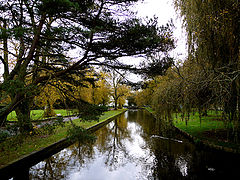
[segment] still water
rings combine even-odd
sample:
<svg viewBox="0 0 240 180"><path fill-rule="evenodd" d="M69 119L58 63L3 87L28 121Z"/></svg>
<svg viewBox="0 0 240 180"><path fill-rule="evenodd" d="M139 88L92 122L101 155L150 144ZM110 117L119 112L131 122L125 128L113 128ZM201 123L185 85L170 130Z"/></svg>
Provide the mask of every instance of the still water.
<svg viewBox="0 0 240 180"><path fill-rule="evenodd" d="M210 179L214 178L223 179L231 179L239 175L240 169L240 158L233 155L200 150L178 134L166 128L164 124L154 119L148 112L140 110L136 111L132 110L126 112L96 132L97 139L94 144L82 144L76 143L30 168L29 175L30 179L50 179L89 180L128 180L163 179Z"/></svg>

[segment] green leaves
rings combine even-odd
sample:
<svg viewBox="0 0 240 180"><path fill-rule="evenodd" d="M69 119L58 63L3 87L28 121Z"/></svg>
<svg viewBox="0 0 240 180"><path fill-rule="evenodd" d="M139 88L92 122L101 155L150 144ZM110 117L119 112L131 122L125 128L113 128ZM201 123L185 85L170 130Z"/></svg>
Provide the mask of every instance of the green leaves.
<svg viewBox="0 0 240 180"><path fill-rule="evenodd" d="M4 48L8 51L8 57L1 58L2 61L6 60L11 57L14 62L9 70L8 76L2 84L2 89L7 95L11 96L9 107L0 113L5 115L15 108L20 106L19 100L29 100L39 94L35 88L44 85L52 84L55 81L61 81L67 84L64 88L59 87L59 89L64 90L64 95L71 91L73 86L78 85L84 86L85 82L89 82L93 85L97 78L87 77L86 73L91 66L110 66L114 65L115 68L126 69L130 67L124 63L118 64L116 59L125 56L133 56L138 55L145 56L155 52L161 52L166 53L173 48L173 41L169 35L169 41L165 38L168 33L171 34L171 30L168 26L164 27L158 27L156 18L145 23L134 17L133 13L129 10L129 6L138 0L105 0L101 1L85 0L36 0L16 1L12 0L6 1L2 0L0 4L0 22L6 21L7 28L1 28L0 40L7 42L15 42L15 48ZM100 107L84 104L80 109L81 113L80 116L84 119L97 119L100 114L105 110ZM76 74L80 78L76 80L71 80ZM119 14L127 14L124 16L118 17ZM78 51L71 51L75 49Z"/></svg>
<svg viewBox="0 0 240 180"><path fill-rule="evenodd" d="M96 137L90 134L89 133L87 130L79 126L74 126L70 128L69 128L67 132L67 136L69 139L69 140L73 142L78 141L82 143L91 143L95 142L96 138Z"/></svg>
<svg viewBox="0 0 240 180"><path fill-rule="evenodd" d="M39 11L45 12L50 16L56 16L54 15L64 13L70 10L70 8L74 8L76 3L74 3L69 0L42 0L41 3L38 8L41 10Z"/></svg>
<svg viewBox="0 0 240 180"><path fill-rule="evenodd" d="M3 83L2 86L2 90L8 93L9 94L13 94L11 95L18 93L24 92L24 82L19 80L10 80L8 81Z"/></svg>
<svg viewBox="0 0 240 180"><path fill-rule="evenodd" d="M41 3L39 3L38 8L40 12L44 12L48 14L48 15L52 17L57 16L61 14L71 13L75 12L78 13L82 13L87 11L92 8L94 4L93 1L94 0L82 0L78 1L64 0L41 0Z"/></svg>
<svg viewBox="0 0 240 180"><path fill-rule="evenodd" d="M13 38L19 39L19 38L24 36L24 34L28 33L32 32L30 31L33 31L28 28L21 27L9 28L7 27L6 29L2 27L0 29L0 39L8 38L15 37Z"/></svg>
<svg viewBox="0 0 240 180"><path fill-rule="evenodd" d="M168 40L164 37L168 34L172 34L170 27L157 27L156 20L150 20L145 25L140 19L133 19L127 20L116 24L112 27L106 30L105 36L107 41L102 41L94 42L91 49L94 52L104 55L104 56L112 59L117 58L123 56L150 54L154 52L165 52L169 51L174 48L174 42L169 35Z"/></svg>
<svg viewBox="0 0 240 180"><path fill-rule="evenodd" d="M194 62L201 65L202 73L206 76L198 76L195 84L199 83L197 89L195 96L198 97L198 102L200 106L204 106L204 104L213 103L215 107L222 107L228 116L226 119L239 121L239 113L236 112L240 110L238 105L240 96L239 88L240 88L239 80L240 48L240 36L239 32L240 26L240 18L239 1L231 0L224 0L220 1L216 0L206 1L198 0L194 1L188 0L176 0L177 7L178 7L185 22L186 30L188 34L189 58Z"/></svg>
<svg viewBox="0 0 240 180"><path fill-rule="evenodd" d="M99 120L100 115L104 114L102 113L106 111L107 111L108 108L106 106L102 106L86 103L88 102L82 102L78 104L78 111L79 109L78 116L83 120Z"/></svg>

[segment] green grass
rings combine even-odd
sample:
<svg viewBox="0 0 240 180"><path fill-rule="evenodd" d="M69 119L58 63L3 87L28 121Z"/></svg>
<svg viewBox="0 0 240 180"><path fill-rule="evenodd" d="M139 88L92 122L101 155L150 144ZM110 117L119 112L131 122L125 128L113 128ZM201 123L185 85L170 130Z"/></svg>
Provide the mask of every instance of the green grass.
<svg viewBox="0 0 240 180"><path fill-rule="evenodd" d="M176 127L190 134L190 135L197 136L203 132L215 130L224 129L226 127L224 123L221 119L221 112L217 111L208 111L208 115L206 116L202 116L200 121L198 112L192 113L189 114L189 121L188 119L186 123L186 114L184 118L183 119L181 113L177 113L173 114L173 122ZM153 113L155 112L150 108L152 107L146 107L145 109L150 112Z"/></svg>
<svg viewBox="0 0 240 180"><path fill-rule="evenodd" d="M186 125L186 118L185 116L183 121L181 115L182 114L174 114L173 117L173 122L175 126L188 133L194 136L198 136L200 132L201 133L207 131L215 130L220 129L224 129L225 127L224 122L220 120L221 116L221 114L220 113L216 113L216 111L209 111L208 114L208 116L205 116L201 117L201 121L200 121L198 112L194 113L190 113L189 119Z"/></svg>
<svg viewBox="0 0 240 180"><path fill-rule="evenodd" d="M30 118L33 120L36 120L47 119L43 117L44 111L45 110L32 110L30 114ZM54 110L56 114L62 114L60 115L65 116L72 115L73 113L72 111L63 109L56 109ZM8 115L7 120L10 121L17 121L16 115L15 111L13 111Z"/></svg>
<svg viewBox="0 0 240 180"><path fill-rule="evenodd" d="M5 165L21 157L29 154L32 152L37 151L54 143L64 138L66 138L68 129L71 125L70 122L66 122L64 127L58 127L53 135L43 135L25 136L24 138L20 136L17 140L15 139L9 139L0 144L0 168ZM125 110L116 110L112 111L108 111L106 112L101 116L99 121L81 121L78 119L73 120L74 124L87 128L104 121L119 114L123 112ZM19 141L19 143L15 143L18 142Z"/></svg>
<svg viewBox="0 0 240 180"><path fill-rule="evenodd" d="M156 112L150 107L144 107L144 109L145 109L149 112L153 114Z"/></svg>
<svg viewBox="0 0 240 180"><path fill-rule="evenodd" d="M233 126L233 124L228 122L224 122L221 118L221 112L213 111L208 111L208 115L207 116L203 116L200 121L198 113L191 113L188 121L187 122L187 126L185 120L183 122L180 114L176 115L178 116L177 118L175 113L174 117L174 125L178 128L186 132L192 136L193 136L196 141L203 141L207 144L211 143L209 144L220 146L237 150L239 150L240 146L240 144L236 142L233 138L232 130Z"/></svg>
<svg viewBox="0 0 240 180"><path fill-rule="evenodd" d="M198 112L192 113L191 112L189 118L186 123L186 114L184 118L183 119L181 113L179 113L173 114L173 122L174 126L178 128L192 136L193 136L196 141L206 141L212 144L221 146L229 148L238 149L240 148L240 144L234 142L234 141L228 134L227 136L228 132L227 126L228 128L232 128L233 127L232 123L228 123L223 121L221 117L221 112L219 111L208 111L207 116L202 116L200 122L199 114ZM145 108L148 112L154 113L154 111L150 108Z"/></svg>

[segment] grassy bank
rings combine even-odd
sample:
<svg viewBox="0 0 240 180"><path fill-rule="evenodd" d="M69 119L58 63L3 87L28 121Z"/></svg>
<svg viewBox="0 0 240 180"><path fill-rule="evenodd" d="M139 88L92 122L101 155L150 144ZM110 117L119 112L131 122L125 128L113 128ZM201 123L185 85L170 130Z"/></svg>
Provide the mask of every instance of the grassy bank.
<svg viewBox="0 0 240 180"><path fill-rule="evenodd" d="M233 132L230 132L232 131L226 128L228 127L232 127L231 123L224 122L221 117L221 112L217 111L208 111L206 116L202 116L200 121L198 112L192 113L189 114L189 118L186 122L186 115L183 119L181 114L180 113L176 114L173 115L173 125L179 129L193 137L196 142L203 142L210 145L216 146L220 146L233 149L234 150L239 150L240 148L240 144L235 142ZM154 111L150 108L144 108L147 110L152 113L154 113Z"/></svg>
<svg viewBox="0 0 240 180"><path fill-rule="evenodd" d="M182 118L180 113L178 114L174 114L173 117L173 121L175 126L190 134L194 136L198 136L200 132L201 133L202 133L206 131L215 131L219 129L224 129L225 127L224 123L221 119L221 114L216 112L217 111L209 111L207 116L202 116L200 120L198 112L192 113L189 114L189 120L185 121L187 117Z"/></svg>
<svg viewBox="0 0 240 180"><path fill-rule="evenodd" d="M45 134L22 136L11 138L7 140L0 144L0 168L9 163L13 161L31 153L32 152L37 151L54 143L64 138L66 138L68 129L71 125L70 122L66 122L64 127L57 127L54 134L49 135ZM112 111L108 111L106 112L101 116L99 121L85 121L83 122L78 119L73 120L74 124L86 128L90 127L100 122L106 121L110 118L115 116L123 112L125 110L116 110Z"/></svg>
<svg viewBox="0 0 240 180"><path fill-rule="evenodd" d="M236 142L234 138L234 134L232 131L232 123L228 123L221 119L221 114L220 112L212 111L208 111L207 116L203 116L200 121L199 114L197 113L190 113L189 119L187 122L181 118L179 114L173 118L174 120L174 126L194 137L195 141L199 142L199 141L211 146L220 146L233 149L234 150L239 150L240 146L240 144ZM230 129L226 128L230 126Z"/></svg>
<svg viewBox="0 0 240 180"><path fill-rule="evenodd" d="M37 120L44 119L43 114L44 116L44 110L32 110L30 114L30 118L33 120ZM57 115L66 116L71 115L75 112L71 110L61 109L56 109L54 110L56 114ZM8 115L7 120L10 121L17 121L16 115L15 111L13 111Z"/></svg>

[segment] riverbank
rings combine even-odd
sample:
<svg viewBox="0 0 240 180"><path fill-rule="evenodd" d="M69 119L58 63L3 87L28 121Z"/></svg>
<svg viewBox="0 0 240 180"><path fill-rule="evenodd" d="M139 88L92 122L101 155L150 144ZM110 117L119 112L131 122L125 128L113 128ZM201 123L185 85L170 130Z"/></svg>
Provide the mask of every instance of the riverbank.
<svg viewBox="0 0 240 180"><path fill-rule="evenodd" d="M44 110L31 110L30 115L30 117L33 122L36 121L36 122L39 121L43 121L56 118L58 116L64 116L62 117L70 116L74 116L76 111L77 110L71 109L72 110L62 109L54 109L54 111L56 115L57 116L51 117L44 117ZM8 115L7 120L7 122L17 122L16 112L14 111L13 111Z"/></svg>
<svg viewBox="0 0 240 180"><path fill-rule="evenodd" d="M189 120L185 121L185 117L183 120L180 114L175 114L173 118L173 124L177 131L184 135L186 137L195 144L201 147L202 148L209 148L226 151L227 152L236 153L240 153L240 143L235 141L233 132L229 132L226 128L226 124L221 120L221 114L214 111L210 111L207 116L203 116L200 122L199 117L199 116L197 112L189 114ZM154 111L150 108L144 108L150 113L154 114Z"/></svg>
<svg viewBox="0 0 240 180"><path fill-rule="evenodd" d="M26 176L30 179L67 179L71 180L82 179L86 180L91 179L120 179L124 180L133 179L234 179L240 176L238 173L240 157L234 154L218 152L210 150L204 150L197 148L193 144L188 142L185 138L171 130L167 130L161 127L162 123L155 119L146 111L140 109L138 110L130 110L116 118L108 124L99 129L96 133L97 139L94 143L86 145L80 145L76 143L66 148L43 161L38 162L25 171ZM169 139L163 137L174 137Z"/></svg>
<svg viewBox="0 0 240 180"><path fill-rule="evenodd" d="M39 151L67 137L67 131L71 124L70 122L65 122L65 125L62 127L60 126L56 128L54 133L52 134L35 134L27 136L21 136L14 138L10 138L0 144L0 168L2 168L16 161L21 158L29 155L34 152ZM100 124L103 122L107 121L112 118L126 111L126 108L121 110L107 111L100 117L99 121L81 121L78 119L71 120L75 125L80 126L84 128L89 128L93 126L93 128L96 124Z"/></svg>

